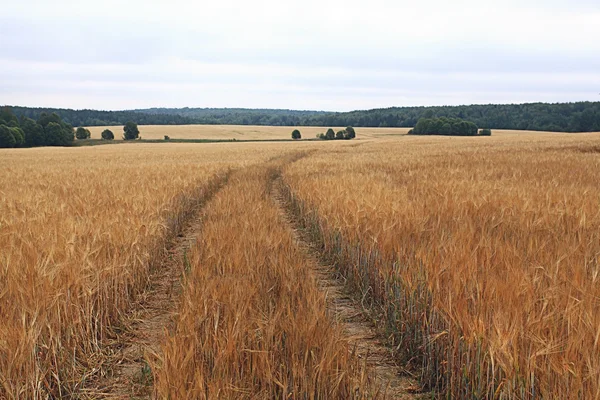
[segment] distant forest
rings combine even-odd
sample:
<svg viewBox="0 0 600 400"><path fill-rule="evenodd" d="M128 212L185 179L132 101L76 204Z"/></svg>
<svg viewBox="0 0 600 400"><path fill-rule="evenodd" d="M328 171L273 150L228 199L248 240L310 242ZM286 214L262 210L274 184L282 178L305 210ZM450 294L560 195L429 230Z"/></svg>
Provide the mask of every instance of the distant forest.
<svg viewBox="0 0 600 400"><path fill-rule="evenodd" d="M344 112L302 111L267 109L241 109L183 108L179 109L159 108L119 111L76 110L66 109L34 108L11 106L12 110L16 115L37 119L42 112L58 114L65 122L74 126L89 126L122 125L131 120L142 125L225 124L240 125L305 126L401 127L414 127L420 118L459 118L473 122L481 128L555 131L578 132L600 131L600 102L578 102L576 103L534 103L515 105L478 105L456 106L414 107L402 107Z"/></svg>

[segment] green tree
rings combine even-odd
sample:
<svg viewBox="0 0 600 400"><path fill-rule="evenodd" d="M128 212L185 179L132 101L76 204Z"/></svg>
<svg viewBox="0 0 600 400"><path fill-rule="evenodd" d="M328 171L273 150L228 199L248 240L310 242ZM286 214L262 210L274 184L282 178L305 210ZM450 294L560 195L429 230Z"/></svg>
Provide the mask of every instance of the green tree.
<svg viewBox="0 0 600 400"><path fill-rule="evenodd" d="M38 123L44 128L45 128L51 123L56 123L60 125L62 122L60 118L57 113L49 113L43 112L39 115L38 119Z"/></svg>
<svg viewBox="0 0 600 400"><path fill-rule="evenodd" d="M451 123L445 122L441 127L440 134L445 135L450 135L452 132L452 128L450 124Z"/></svg>
<svg viewBox="0 0 600 400"><path fill-rule="evenodd" d="M354 139L356 136L355 129L351 126L347 126L345 130L347 133L346 139Z"/></svg>
<svg viewBox="0 0 600 400"><path fill-rule="evenodd" d="M44 145L53 146L68 146L73 142L74 138L74 133L73 128L68 125L55 122L49 122L47 126L44 129Z"/></svg>
<svg viewBox="0 0 600 400"><path fill-rule="evenodd" d="M6 106L7 107L3 107L0 111L0 123L9 127L18 127L19 123L17 117L15 116L10 108Z"/></svg>
<svg viewBox="0 0 600 400"><path fill-rule="evenodd" d="M44 145L51 146L60 146L62 142L63 131L63 127L59 123L55 122L49 122L44 128Z"/></svg>
<svg viewBox="0 0 600 400"><path fill-rule="evenodd" d="M292 139L298 140L296 139L301 139L301 133L298 129L294 129L291 135Z"/></svg>
<svg viewBox="0 0 600 400"><path fill-rule="evenodd" d="M44 132L42 127L34 119L23 117L20 124L25 136L25 147L33 147L40 146L44 145Z"/></svg>
<svg viewBox="0 0 600 400"><path fill-rule="evenodd" d="M325 136L326 140L334 140L335 138L335 133L333 129L329 128L326 133Z"/></svg>
<svg viewBox="0 0 600 400"><path fill-rule="evenodd" d="M125 124L124 128L124 134L123 139L126 140L134 140L138 138L139 136L139 130L137 124L133 122L130 121Z"/></svg>
<svg viewBox="0 0 600 400"><path fill-rule="evenodd" d="M78 127L76 130L75 135L78 140L89 139L91 136L91 132L87 129L83 127Z"/></svg>
<svg viewBox="0 0 600 400"><path fill-rule="evenodd" d="M104 129L106 130L102 131L101 136L103 140L112 140L114 139L114 135L112 131L108 129Z"/></svg>
<svg viewBox="0 0 600 400"><path fill-rule="evenodd" d="M479 133L480 136L491 136L492 134L491 130L489 129L482 129Z"/></svg>
<svg viewBox="0 0 600 400"><path fill-rule="evenodd" d="M341 131L336 132L335 139L340 140L342 140L346 138L347 134L348 133L344 130L339 130Z"/></svg>
<svg viewBox="0 0 600 400"><path fill-rule="evenodd" d="M4 125L0 125L0 148L10 148L15 147L16 143L15 136L14 138L13 134L8 126Z"/></svg>
<svg viewBox="0 0 600 400"><path fill-rule="evenodd" d="M9 129L15 139L15 147L23 147L25 144L25 136L23 130L19 127L9 127Z"/></svg>

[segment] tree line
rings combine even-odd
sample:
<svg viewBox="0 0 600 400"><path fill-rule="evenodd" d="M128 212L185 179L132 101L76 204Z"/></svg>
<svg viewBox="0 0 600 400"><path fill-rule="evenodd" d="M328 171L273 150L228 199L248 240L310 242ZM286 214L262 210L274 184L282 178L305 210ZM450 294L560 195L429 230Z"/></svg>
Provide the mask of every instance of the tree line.
<svg viewBox="0 0 600 400"><path fill-rule="evenodd" d="M323 115L310 117L309 124L322 125L349 125L363 127L414 127L421 118L458 118L470 121L481 127L497 129L570 132L585 132L600 131L600 102L579 102L577 103L558 103L554 104L538 103L507 105L479 105L428 107L409 107L391 108Z"/></svg>
<svg viewBox="0 0 600 400"><path fill-rule="evenodd" d="M254 109L183 108L179 109L160 108L120 111L107 111L12 107L15 114L20 117L24 116L35 120L43 113L49 114L56 113L67 123L74 126L91 126L122 125L132 120L142 125L227 124L238 125L305 126L403 127L414 127L421 118L459 118L471 121L477 125L497 129L579 132L600 131L600 102L577 102L575 103L532 103L524 104L447 106L431 107L397 107L347 112L330 112Z"/></svg>
<svg viewBox="0 0 600 400"><path fill-rule="evenodd" d="M68 146L72 145L75 139L80 140L90 139L91 135L89 129L80 126L75 130L72 125L62 120L60 116L56 113L50 113L42 112L35 120L25 116L18 117L13 113L9 107L3 107L0 111L0 148L30 147L47 146ZM136 123L129 121L123 126L123 140L134 140L139 138L139 130ZM101 134L102 140L114 140L114 134L111 130L105 129Z"/></svg>
<svg viewBox="0 0 600 400"><path fill-rule="evenodd" d="M74 137L74 130L72 126L64 121L55 113L40 113L36 120L26 117L17 118L9 108L5 107L0 110L0 148L25 147L50 146L67 146L73 143Z"/></svg>

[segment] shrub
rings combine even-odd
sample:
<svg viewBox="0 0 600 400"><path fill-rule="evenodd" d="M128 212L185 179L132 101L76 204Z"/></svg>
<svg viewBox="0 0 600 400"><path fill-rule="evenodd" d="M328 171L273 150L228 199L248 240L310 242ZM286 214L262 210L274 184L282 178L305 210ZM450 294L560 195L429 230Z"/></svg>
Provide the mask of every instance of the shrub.
<svg viewBox="0 0 600 400"><path fill-rule="evenodd" d="M292 139L298 140L296 139L301 139L301 134L299 130L298 129L294 129L291 135Z"/></svg>
<svg viewBox="0 0 600 400"><path fill-rule="evenodd" d="M164 135L164 139L165 141L169 141L170 139L171 138L167 135Z"/></svg>
<svg viewBox="0 0 600 400"><path fill-rule="evenodd" d="M491 136L492 134L491 130L486 128L487 129L482 129L479 133L480 136Z"/></svg>
<svg viewBox="0 0 600 400"><path fill-rule="evenodd" d="M112 140L114 139L114 135L112 131L108 129L105 129L101 134L102 139L105 140Z"/></svg>

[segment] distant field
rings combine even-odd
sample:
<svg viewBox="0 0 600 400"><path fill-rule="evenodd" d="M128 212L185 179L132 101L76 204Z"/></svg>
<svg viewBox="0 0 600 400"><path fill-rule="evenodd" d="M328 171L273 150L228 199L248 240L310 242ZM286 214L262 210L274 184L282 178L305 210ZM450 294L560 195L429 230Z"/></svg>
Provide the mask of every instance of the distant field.
<svg viewBox="0 0 600 400"><path fill-rule="evenodd" d="M329 127L293 127L216 125L152 125L144 126L140 125L139 130L143 139L163 139L166 134L172 139L218 139L257 140L290 139L293 129L300 129L303 139L314 138L319 133L325 133ZM357 134L361 137L375 137L391 135L406 134L410 128L357 128ZM93 138L97 139L101 138L101 132L105 129L110 129L115 135L115 139L122 139L123 126L105 126L103 127L89 127ZM331 127L336 131L345 128L341 127Z"/></svg>
<svg viewBox="0 0 600 400"><path fill-rule="evenodd" d="M301 127L222 125L139 125L140 134L143 139L163 139L165 135L173 139L213 139L228 140L232 139L243 140L259 140L290 139L293 129L300 129L303 139L315 138L316 134L325 132L329 127ZM356 128L357 139L366 138L384 138L407 134L410 128L360 128ZM581 134L566 134L551 132L517 131L505 130L493 130L493 136L534 136L538 138L542 136L573 135L583 135ZM93 139L101 139L101 132L105 129L110 129L115 135L115 139L122 140L122 126L103 126L101 127L89 127ZM332 127L336 132L344 127Z"/></svg>

